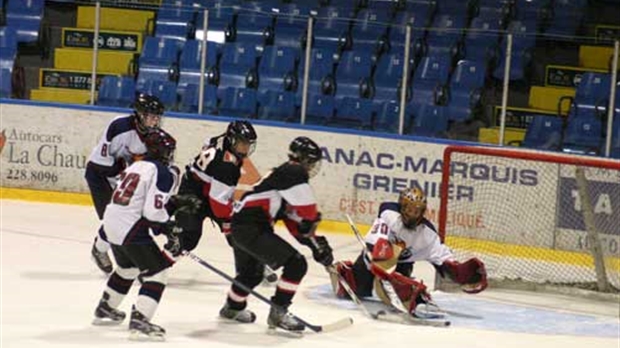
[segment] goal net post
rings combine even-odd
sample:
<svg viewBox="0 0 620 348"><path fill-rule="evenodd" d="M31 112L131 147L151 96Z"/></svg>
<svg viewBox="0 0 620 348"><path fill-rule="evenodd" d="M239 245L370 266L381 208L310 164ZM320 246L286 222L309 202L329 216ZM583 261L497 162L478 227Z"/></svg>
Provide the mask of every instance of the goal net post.
<svg viewBox="0 0 620 348"><path fill-rule="evenodd" d="M463 261L476 256L485 263L490 287L503 287L527 290L557 290L570 293L588 289L594 293L620 293L620 191L620 161L521 150L468 146L449 146L444 150L438 228L442 241L453 250L457 260ZM447 291L455 286L449 282L438 278L437 287Z"/></svg>

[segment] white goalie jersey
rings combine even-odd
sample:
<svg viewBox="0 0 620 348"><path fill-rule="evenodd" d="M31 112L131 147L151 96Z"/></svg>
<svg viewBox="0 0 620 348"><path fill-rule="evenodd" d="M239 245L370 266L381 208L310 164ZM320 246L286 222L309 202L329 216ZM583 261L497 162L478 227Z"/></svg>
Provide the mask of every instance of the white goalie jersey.
<svg viewBox="0 0 620 348"><path fill-rule="evenodd" d="M373 245L380 239L386 239L392 243L404 243L404 249L398 261L399 263L421 261L426 261L439 266L445 261L453 259L453 255L450 249L440 242L439 236L431 222L425 219L414 228L410 229L404 226L402 220L397 204L385 203L381 205L379 216L375 219L371 228L365 238L366 243Z"/></svg>
<svg viewBox="0 0 620 348"><path fill-rule="evenodd" d="M167 222L170 218L166 209L166 204L177 185L177 176L172 173L170 168L157 161L143 160L134 163L123 172L118 185L113 193L112 198L105 211L103 222L103 231L108 242L118 245L139 244L152 240L148 230L159 223Z"/></svg>

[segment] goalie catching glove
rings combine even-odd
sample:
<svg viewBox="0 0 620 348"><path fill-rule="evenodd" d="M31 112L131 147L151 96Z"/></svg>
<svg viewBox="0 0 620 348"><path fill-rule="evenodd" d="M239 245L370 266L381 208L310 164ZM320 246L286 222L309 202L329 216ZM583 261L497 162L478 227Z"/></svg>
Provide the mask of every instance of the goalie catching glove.
<svg viewBox="0 0 620 348"><path fill-rule="evenodd" d="M486 271L484 264L479 259L474 257L475 258L470 259L464 263L460 263L456 261L445 261L439 269L442 276L445 274L453 281L461 285L461 289L465 292L471 294L475 294L484 290L488 285Z"/></svg>

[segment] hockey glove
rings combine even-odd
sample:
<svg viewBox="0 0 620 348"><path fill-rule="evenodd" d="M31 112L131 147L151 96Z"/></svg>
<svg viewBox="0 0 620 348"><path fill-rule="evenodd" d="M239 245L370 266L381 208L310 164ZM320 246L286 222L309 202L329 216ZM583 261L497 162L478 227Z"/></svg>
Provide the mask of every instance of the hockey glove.
<svg viewBox="0 0 620 348"><path fill-rule="evenodd" d="M322 236L313 236L311 237L305 237L299 238L299 242L309 247L312 251L313 257L315 261L325 266L330 266L334 262L334 258L332 250L326 238Z"/></svg>
<svg viewBox="0 0 620 348"><path fill-rule="evenodd" d="M164 249L168 251L172 256L176 257L180 255L183 250L180 235L183 231L182 227L177 226L174 221L169 221L163 226L162 233L167 237L167 241L164 245Z"/></svg>
<svg viewBox="0 0 620 348"><path fill-rule="evenodd" d="M202 205L201 199L194 195L188 194L183 194L179 195L175 195L170 198L166 208L170 216L176 215L179 212L191 215L196 214L200 209Z"/></svg>

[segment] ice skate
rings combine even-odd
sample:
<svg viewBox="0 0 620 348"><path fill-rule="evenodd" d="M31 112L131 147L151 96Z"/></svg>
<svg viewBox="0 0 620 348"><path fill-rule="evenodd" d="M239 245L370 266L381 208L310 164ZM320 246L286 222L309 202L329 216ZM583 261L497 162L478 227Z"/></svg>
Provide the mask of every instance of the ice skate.
<svg viewBox="0 0 620 348"><path fill-rule="evenodd" d="M106 252L102 252L98 251L94 244L91 251L91 255L95 263L100 270L107 274L110 274L113 270L113 266L111 261L109 257Z"/></svg>
<svg viewBox="0 0 620 348"><path fill-rule="evenodd" d="M296 336L301 336L301 335L305 328L305 325L294 318L291 314L287 313L286 309L278 306L272 306L267 320L269 328L269 333L275 333L277 329L281 329Z"/></svg>
<svg viewBox="0 0 620 348"><path fill-rule="evenodd" d="M165 330L161 327L152 323L141 313L135 307L132 307L131 318L129 325L130 335L129 340L142 340L165 341Z"/></svg>
<svg viewBox="0 0 620 348"><path fill-rule="evenodd" d="M93 325L116 325L122 323L126 316L124 312L117 309L111 307L108 303L106 299L101 299L95 311L95 319L92 321Z"/></svg>
<svg viewBox="0 0 620 348"><path fill-rule="evenodd" d="M255 313L247 309L237 310L231 308L227 302L219 312L219 317L232 320L242 323L253 323L256 319Z"/></svg>

